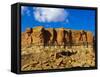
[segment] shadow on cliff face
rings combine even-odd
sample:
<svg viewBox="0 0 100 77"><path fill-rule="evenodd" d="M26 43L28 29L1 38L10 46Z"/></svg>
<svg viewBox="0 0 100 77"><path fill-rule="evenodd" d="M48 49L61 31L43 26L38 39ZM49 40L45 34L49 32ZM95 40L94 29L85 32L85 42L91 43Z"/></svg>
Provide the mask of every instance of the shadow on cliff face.
<svg viewBox="0 0 100 77"><path fill-rule="evenodd" d="M45 30L44 37L45 38L44 43L47 44L50 39L51 35L49 31Z"/></svg>
<svg viewBox="0 0 100 77"><path fill-rule="evenodd" d="M55 42L57 42L56 38L57 40L57 32L53 29L52 28L52 32L51 32L47 30L44 31L44 44L47 45L55 45Z"/></svg>
<svg viewBox="0 0 100 77"><path fill-rule="evenodd" d="M31 44L35 45L39 45L40 47L40 45L47 46L54 46L52 45L57 46L61 46L62 44L65 48L67 45L70 49L72 46L78 45L79 46L83 46L88 48L88 45L92 45L94 43L93 40L93 35L92 33L88 31L81 30L77 31L79 30L73 30L61 28L57 29L59 28L44 28L43 26L39 26L35 28L27 28L25 32L22 32L21 37L21 43L22 47L26 47L30 45Z"/></svg>

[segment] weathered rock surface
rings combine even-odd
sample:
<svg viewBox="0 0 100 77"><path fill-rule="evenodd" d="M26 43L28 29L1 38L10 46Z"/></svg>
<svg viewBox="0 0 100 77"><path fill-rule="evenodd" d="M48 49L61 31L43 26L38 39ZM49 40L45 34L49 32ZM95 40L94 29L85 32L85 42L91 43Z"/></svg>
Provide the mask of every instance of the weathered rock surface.
<svg viewBox="0 0 100 77"><path fill-rule="evenodd" d="M94 37L92 33L91 32L87 32L87 39L88 43L91 43L89 44L93 43Z"/></svg>
<svg viewBox="0 0 100 77"><path fill-rule="evenodd" d="M21 53L21 69L22 71L35 70L55 69L69 68L78 67L94 67L95 65L95 56L93 44L94 39L95 39L92 33L92 32L81 30L73 30L62 28L45 28L42 26L37 26L39 27L31 28L27 28L26 31L21 33L21 46L22 44Z"/></svg>
<svg viewBox="0 0 100 77"><path fill-rule="evenodd" d="M31 33L32 33L31 29L29 27L28 29L27 27L26 32L21 33L21 43L22 47L26 46L26 47L31 45L32 41Z"/></svg>
<svg viewBox="0 0 100 77"><path fill-rule="evenodd" d="M52 28L47 28L49 29L45 29L45 34L44 32L45 38L44 36L45 42L47 45L52 44L53 44L55 40L53 39L56 38L54 29Z"/></svg>
<svg viewBox="0 0 100 77"><path fill-rule="evenodd" d="M42 46L47 45L81 45L85 44L83 45L88 44L86 45L91 44L93 44L93 37L94 37L92 33L92 32L81 30L71 30L63 28L45 28L42 26L38 26L38 27L31 29L32 28L27 28L26 31L21 34L22 36L22 47L25 46L32 44L37 45L44 45Z"/></svg>
<svg viewBox="0 0 100 77"><path fill-rule="evenodd" d="M44 45L44 28L41 26L37 26L39 27L34 28L32 34L31 33L32 39L32 43L35 45Z"/></svg>
<svg viewBox="0 0 100 77"><path fill-rule="evenodd" d="M29 51L30 51L31 48L33 50L27 54L23 53L25 54L21 54L22 58L21 56L21 68L22 66L21 70L23 71L34 70L38 70L53 69L61 69L66 68L81 67L94 67L95 65L95 55L93 51L93 48L83 48L79 46L78 48L72 49L74 48L68 49L64 49L66 48L62 49L58 47L60 46L56 47L58 48L52 47L52 50L50 46L48 49L46 48L41 49L41 48L37 46L38 47L34 48L30 47L29 49L27 48L24 50ZM33 52L35 51L41 51L39 52Z"/></svg>
<svg viewBox="0 0 100 77"><path fill-rule="evenodd" d="M64 28L59 28L57 32L57 44L60 45L64 45L65 39L64 41L65 37Z"/></svg>

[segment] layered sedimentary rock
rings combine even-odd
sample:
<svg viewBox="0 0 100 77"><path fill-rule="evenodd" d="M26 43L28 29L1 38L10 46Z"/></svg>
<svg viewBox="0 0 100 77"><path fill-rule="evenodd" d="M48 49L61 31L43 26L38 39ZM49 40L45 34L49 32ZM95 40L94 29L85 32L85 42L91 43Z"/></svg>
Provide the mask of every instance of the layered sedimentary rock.
<svg viewBox="0 0 100 77"><path fill-rule="evenodd" d="M92 33L93 32L81 30L72 30L64 28L45 28L42 26L37 26L37 27L30 29L32 28L27 28L25 32L21 33L22 40L21 45L22 43L22 47L25 46L29 46L30 44L37 45L44 45L42 46L47 45L66 45L64 46L68 45L72 45L71 46L75 45L90 44L92 45L93 43L94 38L92 37L94 37Z"/></svg>

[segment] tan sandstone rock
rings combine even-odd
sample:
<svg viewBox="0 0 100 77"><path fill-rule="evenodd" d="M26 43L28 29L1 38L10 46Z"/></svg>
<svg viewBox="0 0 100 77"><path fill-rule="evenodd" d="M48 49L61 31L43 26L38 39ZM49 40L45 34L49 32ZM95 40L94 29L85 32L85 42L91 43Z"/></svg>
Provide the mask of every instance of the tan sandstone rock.
<svg viewBox="0 0 100 77"><path fill-rule="evenodd" d="M37 26L39 27L33 28L32 39L32 43L35 45L44 45L44 28L41 26Z"/></svg>
<svg viewBox="0 0 100 77"><path fill-rule="evenodd" d="M57 41L58 45L64 45L64 40L65 36L64 32L64 28L59 28L57 34Z"/></svg>

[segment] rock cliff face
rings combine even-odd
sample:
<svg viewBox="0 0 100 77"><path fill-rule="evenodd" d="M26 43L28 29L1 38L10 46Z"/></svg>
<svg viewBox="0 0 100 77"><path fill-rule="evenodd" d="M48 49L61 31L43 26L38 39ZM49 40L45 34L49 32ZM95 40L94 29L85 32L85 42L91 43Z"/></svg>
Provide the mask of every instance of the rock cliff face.
<svg viewBox="0 0 100 77"><path fill-rule="evenodd" d="M27 46L29 46L32 42L32 36L31 38L32 30L29 28L27 28L26 31L21 34L21 37L22 41L21 39L22 43L21 41L22 47Z"/></svg>
<svg viewBox="0 0 100 77"><path fill-rule="evenodd" d="M35 45L43 45L41 46L50 45L61 45L66 46L71 45L69 46L78 45L86 45L88 46L89 44L93 45L93 38L94 40L93 36L94 37L92 33L92 32L81 30L72 30L64 28L44 28L43 26L39 26L37 27L30 29L32 28L27 28L26 31L21 33L21 41L22 47L28 46L32 44Z"/></svg>
<svg viewBox="0 0 100 77"><path fill-rule="evenodd" d="M94 48L93 43L95 39L92 33L92 32L81 30L74 30L63 28L45 28L42 26L37 26L39 27L31 28L27 28L26 31L21 33L21 66L21 70L23 71L34 70L38 70L55 69L60 69L76 67L94 67L95 65L95 52Z"/></svg>
<svg viewBox="0 0 100 77"><path fill-rule="evenodd" d="M57 32L57 44L60 45L64 45L65 39L65 37L64 28L59 28Z"/></svg>
<svg viewBox="0 0 100 77"><path fill-rule="evenodd" d="M35 45L44 45L44 28L41 26L39 26L33 29L32 30L32 34L31 35L32 39L32 43Z"/></svg>

